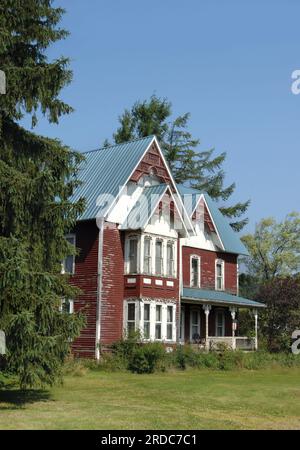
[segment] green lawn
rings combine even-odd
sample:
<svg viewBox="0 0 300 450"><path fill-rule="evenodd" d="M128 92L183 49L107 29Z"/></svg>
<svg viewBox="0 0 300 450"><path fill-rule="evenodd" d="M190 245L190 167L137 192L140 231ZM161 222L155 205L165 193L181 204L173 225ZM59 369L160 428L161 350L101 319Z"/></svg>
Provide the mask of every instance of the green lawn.
<svg viewBox="0 0 300 450"><path fill-rule="evenodd" d="M26 397L17 390L0 390L0 429L263 429L300 429L300 369L275 369L254 371L230 371L226 372L190 370L183 372L178 371L148 375L136 375L129 373L111 373L91 371L83 376L67 376L63 386L56 387L47 392L37 391L29 392Z"/></svg>

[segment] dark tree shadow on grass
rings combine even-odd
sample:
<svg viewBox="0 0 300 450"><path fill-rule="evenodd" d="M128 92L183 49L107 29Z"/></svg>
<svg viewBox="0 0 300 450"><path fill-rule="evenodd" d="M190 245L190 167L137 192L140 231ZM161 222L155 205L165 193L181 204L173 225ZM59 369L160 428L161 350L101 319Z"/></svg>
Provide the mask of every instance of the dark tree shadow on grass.
<svg viewBox="0 0 300 450"><path fill-rule="evenodd" d="M0 389L0 411L8 410L12 410L24 408L28 404L39 402L45 402L51 399L49 391L40 389L32 389L26 390L16 389L14 385L6 385L4 389Z"/></svg>

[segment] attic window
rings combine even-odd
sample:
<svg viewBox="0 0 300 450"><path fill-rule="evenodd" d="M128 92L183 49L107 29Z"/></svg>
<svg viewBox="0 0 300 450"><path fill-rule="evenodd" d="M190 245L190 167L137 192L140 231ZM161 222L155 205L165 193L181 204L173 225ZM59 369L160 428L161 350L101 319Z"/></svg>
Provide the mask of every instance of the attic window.
<svg viewBox="0 0 300 450"><path fill-rule="evenodd" d="M170 203L170 228L173 230L174 229L175 219L174 202L172 200Z"/></svg>
<svg viewBox="0 0 300 450"><path fill-rule="evenodd" d="M159 204L159 222L161 222L163 210L163 206L161 201Z"/></svg>

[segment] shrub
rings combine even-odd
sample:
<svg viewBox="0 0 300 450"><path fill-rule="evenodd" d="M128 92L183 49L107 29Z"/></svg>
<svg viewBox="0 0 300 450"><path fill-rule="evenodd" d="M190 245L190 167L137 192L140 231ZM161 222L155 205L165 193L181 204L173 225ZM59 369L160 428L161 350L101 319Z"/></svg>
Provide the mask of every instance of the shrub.
<svg viewBox="0 0 300 450"><path fill-rule="evenodd" d="M164 369L164 365L162 363L165 358L166 353L164 348L162 344L158 343L148 343L135 348L129 361L128 368L131 371L137 373L153 373L157 368Z"/></svg>

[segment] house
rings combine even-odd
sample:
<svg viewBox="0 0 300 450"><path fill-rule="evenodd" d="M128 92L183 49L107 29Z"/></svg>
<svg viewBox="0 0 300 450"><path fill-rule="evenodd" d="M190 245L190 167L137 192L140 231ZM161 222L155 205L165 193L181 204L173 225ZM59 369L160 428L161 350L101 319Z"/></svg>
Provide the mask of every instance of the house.
<svg viewBox="0 0 300 450"><path fill-rule="evenodd" d="M86 317L86 327L72 345L75 356L100 358L100 348L104 349L130 331L139 330L144 341L160 341L171 347L177 343L192 343L210 350L217 342L226 342L233 348L257 349L257 310L265 305L238 296L238 257L247 254L246 249L212 200L207 194L176 184L174 180L155 136L149 137L85 153L85 161L81 163L79 174L82 184L73 194L73 201L86 197L86 207L73 232L66 238L79 249L78 257L69 256L64 263L64 270L71 273L71 283L81 288L82 294L74 300L70 300L64 305L70 313L81 309ZM255 339L238 336L237 318L239 308L252 308Z"/></svg>

